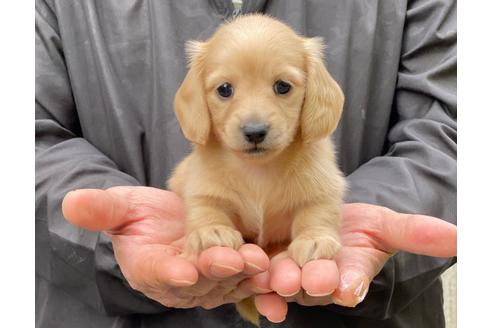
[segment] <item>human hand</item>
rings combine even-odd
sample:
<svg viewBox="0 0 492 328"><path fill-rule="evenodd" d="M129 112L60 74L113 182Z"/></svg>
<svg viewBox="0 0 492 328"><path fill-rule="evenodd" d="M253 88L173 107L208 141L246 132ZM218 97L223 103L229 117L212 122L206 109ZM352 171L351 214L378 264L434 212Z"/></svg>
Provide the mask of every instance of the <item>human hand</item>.
<svg viewBox="0 0 492 328"><path fill-rule="evenodd" d="M268 292L268 276L260 273L268 269L269 259L260 247L252 244L244 244L237 251L224 247L211 247L199 255L185 258L182 254L185 239L184 210L181 199L174 193L159 189L147 187L114 187L107 190L83 189L68 193L64 198L62 207L64 216L72 223L86 229L104 232L109 235L112 241L115 257L124 275L131 287L143 293L148 297L168 307L185 308L200 306L206 308L211 308L227 303L235 303L253 294Z"/></svg>
<svg viewBox="0 0 492 328"><path fill-rule="evenodd" d="M428 216L398 213L387 208L369 204L356 203L344 205L342 211L341 248L334 260L318 260L309 262L301 269L288 257L286 252L281 252L272 258L269 272L271 289L276 292L257 296L255 301L258 311L272 321L277 322L283 321L287 313L287 302L296 302L303 305L323 305L334 303L344 306L354 307L364 299L372 280L379 272L390 257L399 250L424 255L440 257L456 256L456 226L439 219Z"/></svg>

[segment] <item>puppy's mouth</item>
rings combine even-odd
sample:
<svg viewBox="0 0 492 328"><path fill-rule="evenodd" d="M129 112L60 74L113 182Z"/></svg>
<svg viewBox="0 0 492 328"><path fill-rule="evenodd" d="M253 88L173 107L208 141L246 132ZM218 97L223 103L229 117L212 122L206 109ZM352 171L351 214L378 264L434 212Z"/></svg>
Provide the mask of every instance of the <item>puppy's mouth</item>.
<svg viewBox="0 0 492 328"><path fill-rule="evenodd" d="M260 147L257 145L255 145L255 146L248 149L244 150L245 153L254 155L257 154L261 154L266 152L267 150L266 148Z"/></svg>

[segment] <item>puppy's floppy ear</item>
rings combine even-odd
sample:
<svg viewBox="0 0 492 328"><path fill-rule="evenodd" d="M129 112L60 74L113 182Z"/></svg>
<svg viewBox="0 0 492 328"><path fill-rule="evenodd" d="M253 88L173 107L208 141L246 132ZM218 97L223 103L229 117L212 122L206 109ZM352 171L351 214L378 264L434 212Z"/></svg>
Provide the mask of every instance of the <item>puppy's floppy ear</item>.
<svg viewBox="0 0 492 328"><path fill-rule="evenodd" d="M205 98L205 94L202 76L201 75L206 49L206 43L195 41L190 41L186 43L186 52L189 62L189 70L175 96L174 101L174 110L184 135L191 142L203 145L207 142L210 131L210 117L207 104Z"/></svg>
<svg viewBox="0 0 492 328"><path fill-rule="evenodd" d="M326 69L323 62L323 44L321 38L309 38L304 40L304 46L306 53L306 61L307 73L305 97L301 115L301 130L303 142L313 142L329 135L335 130L342 113L344 100L344 96L342 91L336 82L331 76Z"/></svg>

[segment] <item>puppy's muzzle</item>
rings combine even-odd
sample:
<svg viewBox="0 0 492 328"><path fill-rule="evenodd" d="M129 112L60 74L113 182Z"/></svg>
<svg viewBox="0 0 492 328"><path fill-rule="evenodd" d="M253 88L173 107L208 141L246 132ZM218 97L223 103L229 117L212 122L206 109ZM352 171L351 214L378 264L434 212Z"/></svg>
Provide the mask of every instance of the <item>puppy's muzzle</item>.
<svg viewBox="0 0 492 328"><path fill-rule="evenodd" d="M268 133L270 126L264 123L249 123L241 127L241 130L246 141L250 143L255 145L259 144L264 141Z"/></svg>

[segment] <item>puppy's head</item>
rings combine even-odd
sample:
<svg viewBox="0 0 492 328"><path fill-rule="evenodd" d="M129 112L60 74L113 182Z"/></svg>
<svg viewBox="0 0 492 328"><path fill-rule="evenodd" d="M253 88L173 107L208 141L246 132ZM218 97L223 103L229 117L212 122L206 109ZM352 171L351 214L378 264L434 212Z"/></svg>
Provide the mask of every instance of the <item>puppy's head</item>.
<svg viewBox="0 0 492 328"><path fill-rule="evenodd" d="M175 111L185 136L194 143L205 145L211 137L217 138L223 147L241 156L256 159L268 159L281 152L297 137L308 143L321 139L334 131L341 114L344 100L342 91L324 67L322 56L322 41L318 38L304 38L298 35L286 25L269 17L258 15L250 15L241 17L224 25L206 42L191 41L187 43L187 52L190 62L190 68L175 98Z"/></svg>

